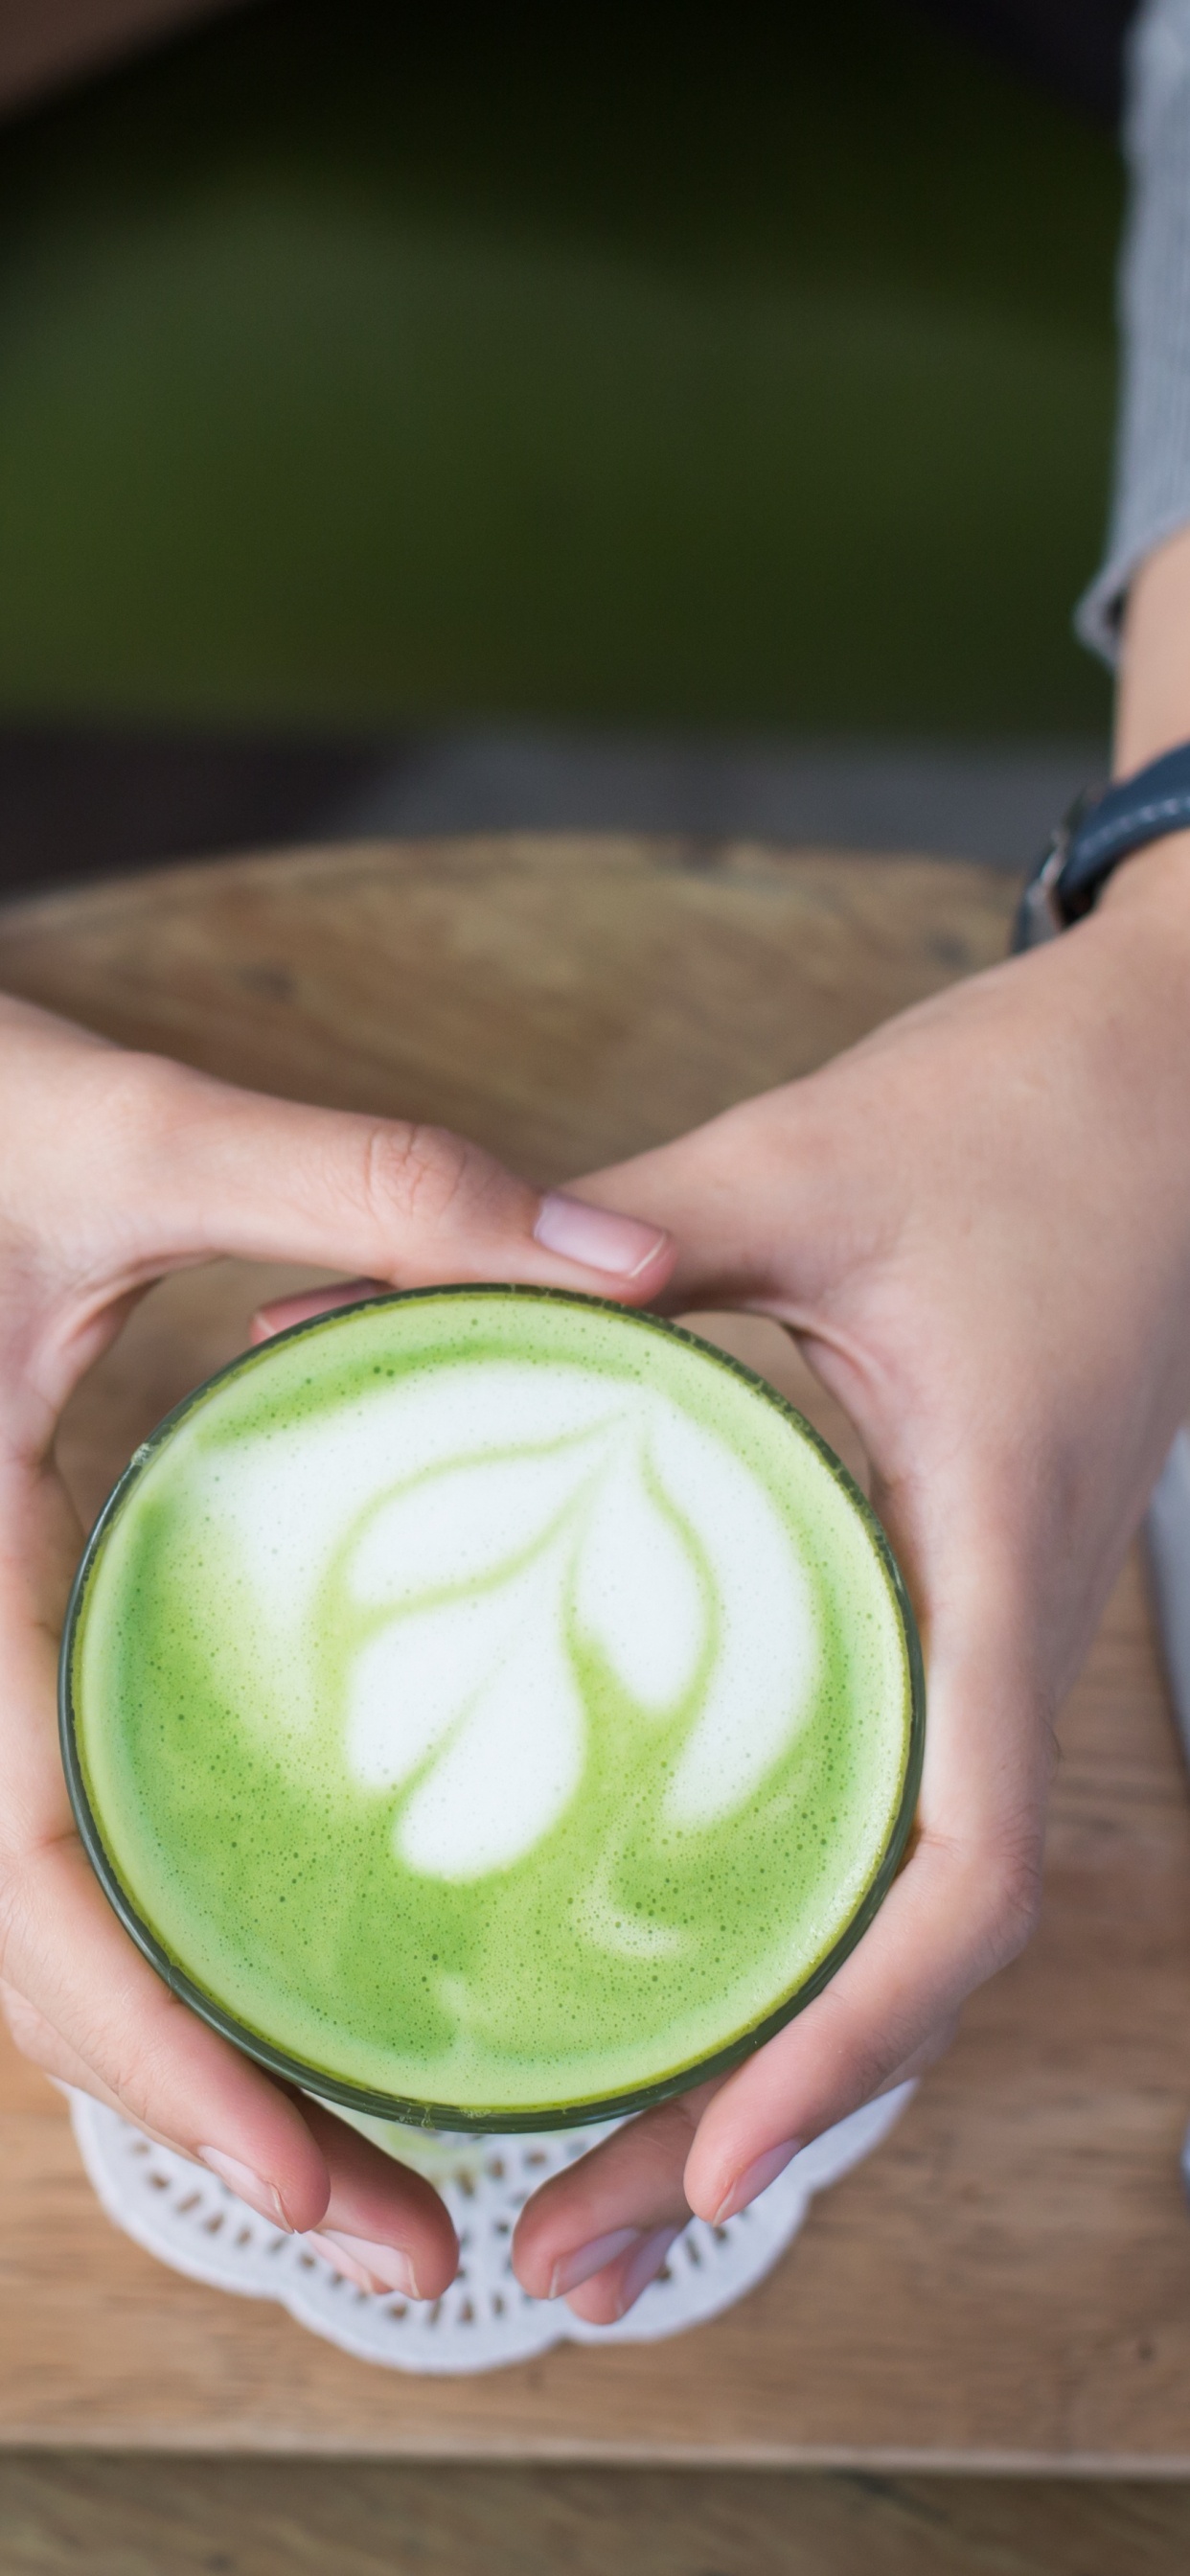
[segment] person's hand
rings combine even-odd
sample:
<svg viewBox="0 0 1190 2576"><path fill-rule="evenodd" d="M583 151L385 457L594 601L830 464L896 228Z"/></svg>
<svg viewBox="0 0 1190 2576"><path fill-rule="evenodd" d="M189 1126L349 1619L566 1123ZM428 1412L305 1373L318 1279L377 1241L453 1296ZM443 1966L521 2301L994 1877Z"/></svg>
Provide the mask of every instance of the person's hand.
<svg viewBox="0 0 1190 2576"><path fill-rule="evenodd" d="M204 2162L278 2226L313 2232L328 2259L361 2283L433 2298L452 2279L458 2254L449 2216L427 2183L395 2164L322 2108L294 2099L181 2005L130 1942L104 1898L74 1831L56 1737L56 1645L82 1535L52 1459L57 1416L80 1376L114 1338L132 1305L162 1273L224 1254L358 1269L371 1281L406 1287L462 1278L538 1282L642 1303L663 1284L673 1256L657 1225L608 1216L554 1193L543 1198L476 1149L438 1131L300 1107L233 1089L158 1059L128 1054L29 1007L0 999L0 1690L0 1979L7 2018L20 2047L48 2072L116 2106L150 2134Z"/></svg>
<svg viewBox="0 0 1190 2576"><path fill-rule="evenodd" d="M854 1421L872 1465L874 1498L916 1601L928 1666L927 1754L912 1852L871 1929L822 1995L732 2076L644 2115L542 2189L523 2211L514 2248L518 2277L533 2295L566 2294L584 2319L612 2321L653 2277L690 2210L711 2221L745 2206L802 2144L939 2051L967 1992L1020 1949L1034 1921L1054 1710L1075 1673L1190 1391L1190 855L1173 848L1122 869L1100 911L1047 950L983 975L895 1021L811 1078L736 1109L683 1140L579 1185L589 1196L664 1221L681 1245L668 1307L754 1309L783 1321Z"/></svg>

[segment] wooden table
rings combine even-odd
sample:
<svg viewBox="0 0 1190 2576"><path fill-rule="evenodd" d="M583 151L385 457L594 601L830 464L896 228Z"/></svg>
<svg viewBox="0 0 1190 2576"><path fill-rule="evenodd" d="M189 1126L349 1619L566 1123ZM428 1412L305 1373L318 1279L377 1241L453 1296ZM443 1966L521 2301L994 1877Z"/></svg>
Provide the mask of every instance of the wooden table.
<svg viewBox="0 0 1190 2576"><path fill-rule="evenodd" d="M236 2302L174 2278L109 2229L83 2180L61 2103L11 2052L0 2067L0 2440L16 2443L669 2463L1005 2468L1190 2474L1190 2227L1178 2179L1178 2149L1190 2102L1190 1812L1136 1565L1128 1569L1063 1724L1043 1926L1029 1953L971 2002L960 2039L881 2154L823 2199L776 2274L732 2315L661 2348L570 2349L483 2380L419 2381L351 2362L268 2307ZM455 1122L544 1180L647 1144L755 1088L797 1074L898 1006L1000 953L1013 890L990 872L932 862L598 841L503 840L248 859L25 904L0 915L0 983L124 1037L285 1093ZM73 1406L63 1450L81 1499L93 1506L134 1442L176 1395L240 1344L249 1307L282 1277L221 1265L158 1290Z"/></svg>

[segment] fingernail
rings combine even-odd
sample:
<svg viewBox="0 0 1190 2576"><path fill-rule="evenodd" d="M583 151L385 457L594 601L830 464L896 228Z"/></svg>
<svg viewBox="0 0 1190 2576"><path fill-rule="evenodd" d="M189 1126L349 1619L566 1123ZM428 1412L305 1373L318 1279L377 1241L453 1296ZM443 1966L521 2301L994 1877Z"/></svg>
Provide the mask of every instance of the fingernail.
<svg viewBox="0 0 1190 2576"><path fill-rule="evenodd" d="M238 2159L210 2147L197 2149L198 2158L223 2181L232 2192L260 2215L286 2232L292 2232L278 2190Z"/></svg>
<svg viewBox="0 0 1190 2576"><path fill-rule="evenodd" d="M370 1278L360 1278L340 1283L334 1287L271 1301L255 1311L250 1323L250 1341L256 1345L297 1324L388 1293L385 1283Z"/></svg>
<svg viewBox="0 0 1190 2576"><path fill-rule="evenodd" d="M307 2232L304 2242L325 2260L336 2273L371 2295L387 2295L397 2290L409 2298L417 2295L409 2260L394 2249L330 2230Z"/></svg>
<svg viewBox="0 0 1190 2576"><path fill-rule="evenodd" d="M558 2260L553 2268L548 2294L549 2299L565 2296L597 2273L631 2246L640 2242L643 2231L635 2227L624 2227L591 2241Z"/></svg>
<svg viewBox="0 0 1190 2576"><path fill-rule="evenodd" d="M550 1192L542 1200L533 1234L542 1247L582 1266L629 1279L637 1277L666 1240L664 1230L609 1212L559 1192Z"/></svg>
<svg viewBox="0 0 1190 2576"><path fill-rule="evenodd" d="M304 2241L307 2247L319 2255L338 2276L349 2281L358 2288L372 2295L379 2295L384 2287L381 2281L343 2249L318 2232L307 2232Z"/></svg>
<svg viewBox="0 0 1190 2576"><path fill-rule="evenodd" d="M713 2225L722 2225L762 2193L786 2168L800 2149L800 2141L790 2141L775 2146L756 2159L736 2181L715 2213Z"/></svg>
<svg viewBox="0 0 1190 2576"><path fill-rule="evenodd" d="M653 2232L644 2239L634 2259L629 2265L621 2286L618 2314L622 2317L662 2269L670 2249L682 2231L681 2226L671 2226Z"/></svg>
<svg viewBox="0 0 1190 2576"><path fill-rule="evenodd" d="M335 2228L325 2228L320 2231L320 2242L331 2247L370 2276L368 2286L416 2299L419 2295L411 2259L404 2250L362 2238Z"/></svg>

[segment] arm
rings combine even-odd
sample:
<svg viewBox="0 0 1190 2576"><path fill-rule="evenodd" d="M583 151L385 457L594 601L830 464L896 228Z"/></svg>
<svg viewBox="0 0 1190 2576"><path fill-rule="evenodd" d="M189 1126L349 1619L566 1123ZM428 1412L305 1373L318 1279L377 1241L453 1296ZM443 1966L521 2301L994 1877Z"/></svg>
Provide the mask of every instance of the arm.
<svg viewBox="0 0 1190 2576"><path fill-rule="evenodd" d="M1190 1394L1190 831L1134 855L1109 880L1096 912L1065 936L904 1016L807 1081L741 1107L684 1141L591 1181L591 1194L657 1213L683 1245L671 1297L690 1306L746 1305L784 1321L857 1424L874 1469L874 1494L913 1590L927 1652L930 1708L918 1840L880 1916L824 1995L730 2079L649 2114L538 2194L517 2229L516 2268L530 2290L568 2292L582 2316L608 2322L641 2292L691 2208L709 2219L740 2207L816 2132L939 2052L967 1993L1022 1945L1035 1918L1053 1723ZM1124 776L1190 736L1190 436L1171 452L1155 396L1139 439L1134 368L1132 462L1149 495L1126 483L1117 517L1127 555L1152 509L1183 519L1126 568L1115 767ZM1181 39L1149 99L1167 185L1143 211L1152 239L1178 233L1186 193L1186 280L1190 286L1190 8L1164 0L1147 17ZM1168 350L1145 345L1138 373L1160 384ZM1190 419L1190 292L1186 293L1183 398Z"/></svg>
<svg viewBox="0 0 1190 2576"><path fill-rule="evenodd" d="M591 1180L592 1195L657 1214L682 1246L669 1297L692 1307L743 1306L784 1322L854 1421L872 1465L874 1496L914 1595L928 1661L927 1748L916 1843L876 1922L823 1995L721 2086L650 2113L542 2190L519 2223L517 2270L534 2293L568 2285L581 2315L606 2322L636 2295L690 2208L710 2219L744 2205L794 2149L943 2047L966 1994L1019 1950L1034 1922L1056 1708L1075 1675L1190 1393L1190 864L1170 843L1125 864L1114 899L1049 947L995 968L894 1021L808 1079L736 1109L686 1139Z"/></svg>

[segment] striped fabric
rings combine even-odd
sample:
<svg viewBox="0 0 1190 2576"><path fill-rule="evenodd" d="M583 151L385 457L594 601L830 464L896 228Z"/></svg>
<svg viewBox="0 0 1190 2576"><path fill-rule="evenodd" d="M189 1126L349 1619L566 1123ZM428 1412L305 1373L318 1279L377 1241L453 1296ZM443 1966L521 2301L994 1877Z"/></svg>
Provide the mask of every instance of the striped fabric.
<svg viewBox="0 0 1190 2576"><path fill-rule="evenodd" d="M1190 521L1190 0L1146 0L1130 39L1125 140L1133 187L1120 276L1123 378L1114 502L1105 564L1078 606L1075 624L1082 639L1111 662L1115 657L1120 610L1133 572L1153 547Z"/></svg>

